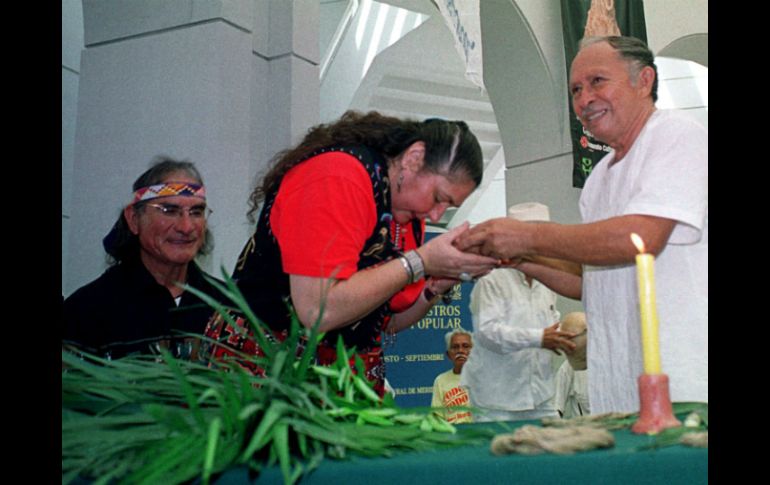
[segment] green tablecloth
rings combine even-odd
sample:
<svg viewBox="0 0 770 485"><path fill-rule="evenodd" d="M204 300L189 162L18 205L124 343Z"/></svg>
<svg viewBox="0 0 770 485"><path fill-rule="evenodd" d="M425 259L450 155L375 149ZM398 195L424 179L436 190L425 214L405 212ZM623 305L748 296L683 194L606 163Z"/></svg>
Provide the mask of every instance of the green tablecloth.
<svg viewBox="0 0 770 485"><path fill-rule="evenodd" d="M708 482L708 450L679 445L642 451L638 448L652 443L655 438L631 433L628 429L611 431L615 437L615 445L611 448L566 455L543 454L531 456L517 455L495 456L489 450L489 443L425 452L405 452L389 458L372 458L352 457L347 460L327 460L299 483L339 485L350 483L360 483L364 485L387 484L409 485L414 484L454 484L481 485L503 483L570 484L635 484L695 485ZM243 467L230 470L214 481L218 485L266 484L283 483L280 471L277 467L266 470L254 481L249 481L247 470ZM506 424L514 429L525 424L537 424L531 421ZM460 426L481 427L491 424L469 424ZM494 427L502 433L509 431Z"/></svg>

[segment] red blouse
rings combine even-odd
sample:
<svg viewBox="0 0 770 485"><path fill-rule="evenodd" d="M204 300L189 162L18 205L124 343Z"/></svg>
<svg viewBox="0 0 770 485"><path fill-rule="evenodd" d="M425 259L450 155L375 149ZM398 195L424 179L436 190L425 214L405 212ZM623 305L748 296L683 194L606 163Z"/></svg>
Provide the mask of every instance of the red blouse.
<svg viewBox="0 0 770 485"><path fill-rule="evenodd" d="M280 247L283 267L285 273L324 278L347 279L358 270L359 255L376 224L376 210L371 182L365 169L354 156L338 152L332 152L316 156L291 169L283 179L270 215L270 224ZM391 307L394 312L404 311L416 301L424 286L424 279L404 288L391 298ZM394 221L391 225L391 238L398 233L402 252L418 247L410 222L396 230ZM422 219L421 223L424 234L425 223Z"/></svg>

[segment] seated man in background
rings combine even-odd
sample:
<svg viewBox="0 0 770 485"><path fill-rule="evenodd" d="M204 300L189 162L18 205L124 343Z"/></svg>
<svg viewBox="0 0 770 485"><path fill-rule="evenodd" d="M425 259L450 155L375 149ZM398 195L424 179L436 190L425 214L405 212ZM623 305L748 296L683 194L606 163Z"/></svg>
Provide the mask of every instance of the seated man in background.
<svg viewBox="0 0 770 485"><path fill-rule="evenodd" d="M571 340L577 345L574 350L566 353L567 360L563 362L556 374L556 385L555 406L561 417L567 419L590 414L588 395L588 383L586 353L587 329L585 313L581 312L573 312L566 315L560 325L560 330L576 334Z"/></svg>
<svg viewBox="0 0 770 485"><path fill-rule="evenodd" d="M445 335L448 359L453 362L453 368L437 376L433 384L433 393L431 407L436 408L444 408L443 417L449 422L455 424L464 423L473 421L471 412L467 410L455 411L450 408L458 406L469 406L469 399L467 390L459 385L462 368L467 360L473 345L471 334L459 327Z"/></svg>
<svg viewBox="0 0 770 485"><path fill-rule="evenodd" d="M158 353L160 348L167 348L175 357L196 358L198 339L179 336L177 332L202 334L213 309L181 286L186 284L220 300L222 294L204 279L204 274L194 261L195 257L211 249L211 236L207 228L206 190L199 172L192 163L159 157L133 184L133 199L122 211L118 220L103 242L112 265L99 277L76 291L63 302L63 345L76 347L106 358L116 358L135 353Z"/></svg>

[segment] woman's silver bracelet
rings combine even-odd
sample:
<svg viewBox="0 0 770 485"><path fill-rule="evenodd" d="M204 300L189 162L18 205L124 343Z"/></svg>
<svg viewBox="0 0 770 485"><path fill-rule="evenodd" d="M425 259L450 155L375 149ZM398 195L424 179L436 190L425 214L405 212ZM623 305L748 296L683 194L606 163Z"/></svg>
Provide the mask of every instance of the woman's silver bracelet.
<svg viewBox="0 0 770 485"><path fill-rule="evenodd" d="M407 274L409 284L413 281L414 273L408 261L405 256L400 256L398 259L402 264Z"/></svg>
<svg viewBox="0 0 770 485"><path fill-rule="evenodd" d="M425 274L424 264L422 259L420 255L415 250L411 250L404 253L402 257L406 260L411 270L410 283L413 283L423 278Z"/></svg>

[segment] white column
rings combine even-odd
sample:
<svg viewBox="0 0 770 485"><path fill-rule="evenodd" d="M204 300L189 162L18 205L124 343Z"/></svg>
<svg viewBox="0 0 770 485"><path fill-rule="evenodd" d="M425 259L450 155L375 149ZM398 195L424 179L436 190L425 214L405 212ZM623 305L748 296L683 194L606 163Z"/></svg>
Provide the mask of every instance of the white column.
<svg viewBox="0 0 770 485"><path fill-rule="evenodd" d="M208 187L209 204L215 212L209 224L216 241L214 254L202 261L204 268L219 277L221 265L230 273L240 250L253 229L246 219L247 199L267 159L318 120L318 79L317 0L252 0L226 1L172 0L163 1L83 0L85 47L82 56L72 185L69 251L64 261L67 271L62 291L65 296L102 273L106 267L101 241L117 218L121 208L129 200L132 182L146 169L154 156L162 154L196 163Z"/></svg>

